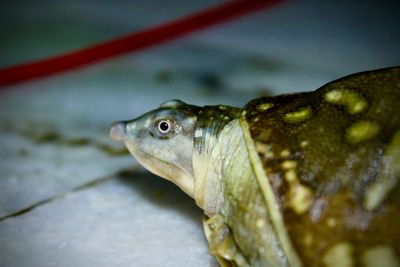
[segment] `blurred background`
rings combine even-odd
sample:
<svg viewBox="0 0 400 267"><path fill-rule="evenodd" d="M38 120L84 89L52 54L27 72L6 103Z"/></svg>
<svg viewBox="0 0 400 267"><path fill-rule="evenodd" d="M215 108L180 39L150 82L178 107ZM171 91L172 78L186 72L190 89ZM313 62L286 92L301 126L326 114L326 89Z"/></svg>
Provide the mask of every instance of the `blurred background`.
<svg viewBox="0 0 400 267"><path fill-rule="evenodd" d="M198 105L224 104L242 107L253 97L299 91L313 90L332 80L352 73L400 64L400 5L395 1L299 1L282 1L274 6L139 52L127 54L86 67L23 83L0 87L0 266L217 266L213 258L209 255L201 224L202 212L189 197L169 183L145 172L120 144L109 140L108 127L112 121L133 118L170 99L179 99ZM51 1L47 0L27 1L5 1L0 1L0 68L62 54L167 22L224 3L220 0L184 1L101 1L89 0Z"/></svg>

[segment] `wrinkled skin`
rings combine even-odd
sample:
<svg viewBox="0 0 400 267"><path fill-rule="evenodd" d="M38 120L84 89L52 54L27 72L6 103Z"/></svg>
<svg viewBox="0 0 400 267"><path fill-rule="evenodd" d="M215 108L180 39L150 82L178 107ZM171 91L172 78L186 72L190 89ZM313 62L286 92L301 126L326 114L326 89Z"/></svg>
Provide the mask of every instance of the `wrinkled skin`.
<svg viewBox="0 0 400 267"><path fill-rule="evenodd" d="M225 106L196 107L179 101L168 102L135 120L114 123L110 135L115 139L124 141L134 156L149 170L175 183L194 199L206 214L205 228L211 251L224 266L363 266L368 267L377 266L392 267L400 264L400 68L391 68L351 75L330 83L313 92L309 92L256 99L247 104L243 110ZM164 124L159 123L168 121L171 130Z"/></svg>

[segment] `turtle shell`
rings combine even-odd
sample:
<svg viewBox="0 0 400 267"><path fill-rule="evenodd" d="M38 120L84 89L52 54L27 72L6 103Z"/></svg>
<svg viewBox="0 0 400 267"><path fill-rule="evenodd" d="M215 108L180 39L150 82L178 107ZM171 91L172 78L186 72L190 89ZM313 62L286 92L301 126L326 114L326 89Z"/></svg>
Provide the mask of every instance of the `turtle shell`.
<svg viewBox="0 0 400 267"><path fill-rule="evenodd" d="M373 266L377 262L382 266L400 266L400 71L398 67L351 75L332 82L315 91L255 99L246 105L242 117L247 133L246 143L251 146L257 156L251 159L253 165L260 168L257 178L264 195L268 208L279 210L279 214L273 221L287 254L293 254L293 261L299 260L302 266Z"/></svg>

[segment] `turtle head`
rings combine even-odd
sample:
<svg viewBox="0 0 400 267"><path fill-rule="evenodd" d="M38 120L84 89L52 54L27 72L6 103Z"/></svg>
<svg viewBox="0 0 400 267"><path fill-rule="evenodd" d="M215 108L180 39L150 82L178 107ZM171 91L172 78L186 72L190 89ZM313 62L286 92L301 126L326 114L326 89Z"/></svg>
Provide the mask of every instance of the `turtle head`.
<svg viewBox="0 0 400 267"><path fill-rule="evenodd" d="M110 135L112 139L123 141L129 150L135 157L140 164L153 173L175 183L184 191L188 194L193 197L194 185L192 158L194 143L194 136L198 112L200 108L196 106L190 105L178 100L172 100L164 103L158 108L132 120L114 122L111 126Z"/></svg>
<svg viewBox="0 0 400 267"><path fill-rule="evenodd" d="M220 173L221 157L228 149L224 141L227 136L220 138L220 133L229 122L239 116L241 110L233 107L219 105L201 107L190 105L178 100L172 100L164 103L158 108L132 120L114 122L111 126L110 135L112 139L123 141L129 150L135 157L140 164L153 173L173 182L191 197L195 199L197 204L208 212L207 203L214 205L221 194L220 187L215 186L222 174Z"/></svg>

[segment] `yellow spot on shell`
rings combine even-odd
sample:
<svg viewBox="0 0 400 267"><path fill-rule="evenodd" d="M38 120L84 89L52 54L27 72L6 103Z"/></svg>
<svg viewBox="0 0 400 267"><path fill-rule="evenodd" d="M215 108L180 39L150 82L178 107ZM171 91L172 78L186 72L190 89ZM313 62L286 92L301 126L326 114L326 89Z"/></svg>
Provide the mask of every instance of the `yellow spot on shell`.
<svg viewBox="0 0 400 267"><path fill-rule="evenodd" d="M371 248L364 253L361 259L364 267L377 267L375 266L384 267L399 267L400 265L400 261L391 247L383 245L379 246L378 246Z"/></svg>
<svg viewBox="0 0 400 267"><path fill-rule="evenodd" d="M364 208L368 210L374 210L379 207L379 206L383 201L391 190L393 189L395 184L396 184L398 177L393 176L391 176L384 180L380 180L372 184L368 188L366 191L365 195Z"/></svg>
<svg viewBox="0 0 400 267"><path fill-rule="evenodd" d="M314 194L310 188L299 183L290 186L289 193L289 205L296 213L300 215L305 213L311 206L313 201Z"/></svg>
<svg viewBox="0 0 400 267"><path fill-rule="evenodd" d="M329 227L333 227L337 225L335 224L337 224L335 219L333 218L328 218L326 222Z"/></svg>
<svg viewBox="0 0 400 267"><path fill-rule="evenodd" d="M281 165L283 169L292 169L296 168L297 164L297 162L293 160L285 160Z"/></svg>
<svg viewBox="0 0 400 267"><path fill-rule="evenodd" d="M288 183L292 183L296 181L297 181L297 174L295 170L292 169L285 172L285 178Z"/></svg>
<svg viewBox="0 0 400 267"><path fill-rule="evenodd" d="M272 151L268 151L264 156L266 158L271 158L275 157L275 155Z"/></svg>
<svg viewBox="0 0 400 267"><path fill-rule="evenodd" d="M305 107L298 110L298 111L287 113L284 116L284 121L291 123L297 123L302 122L310 118L312 111L310 107Z"/></svg>
<svg viewBox="0 0 400 267"><path fill-rule="evenodd" d="M267 152L271 150L270 146L266 144L260 142L256 142L256 151L261 154L265 155Z"/></svg>
<svg viewBox="0 0 400 267"><path fill-rule="evenodd" d="M218 108L221 110L225 110L229 107L223 105L219 105Z"/></svg>
<svg viewBox="0 0 400 267"><path fill-rule="evenodd" d="M308 146L309 142L307 141L301 141L300 145L301 147L305 147Z"/></svg>
<svg viewBox="0 0 400 267"><path fill-rule="evenodd" d="M281 157L288 157L290 155L290 151L287 149L283 150L282 150L280 154Z"/></svg>
<svg viewBox="0 0 400 267"><path fill-rule="evenodd" d="M264 111L269 109L273 107L275 105L271 103L264 103L262 105L261 103L258 107L257 105L257 108L259 111Z"/></svg>
<svg viewBox="0 0 400 267"><path fill-rule="evenodd" d="M304 243L304 245L309 246L313 243L313 237L311 233L307 233L304 237L303 241Z"/></svg>
<svg viewBox="0 0 400 267"><path fill-rule="evenodd" d="M390 191L394 189L399 180L400 176L400 131L397 131L388 146L385 152L383 157L381 170L376 180L372 184L368 186L365 192L365 197L363 205L365 209L369 210L373 210L379 207L379 206L384 200L390 192Z"/></svg>
<svg viewBox="0 0 400 267"><path fill-rule="evenodd" d="M326 267L350 267L354 266L353 253L353 249L352 245L346 242L344 242L336 244L328 249L323 256L322 260Z"/></svg>
<svg viewBox="0 0 400 267"><path fill-rule="evenodd" d="M263 143L257 142L256 141L255 147L256 145L256 150L260 155L261 156L266 159L275 157L274 156L274 154L272 150L271 151L271 146Z"/></svg>
<svg viewBox="0 0 400 267"><path fill-rule="evenodd" d="M346 134L346 138L348 142L353 143L359 143L370 139L374 137L378 134L380 130L380 126L377 123L369 121L361 121L354 123L351 127L347 129Z"/></svg>
<svg viewBox="0 0 400 267"><path fill-rule="evenodd" d="M364 97L357 93L353 91L347 90L342 90L336 89L338 90L333 90L325 94L325 100L329 103L346 106L347 109L350 114L356 114L366 109L368 105L366 99L365 101Z"/></svg>

